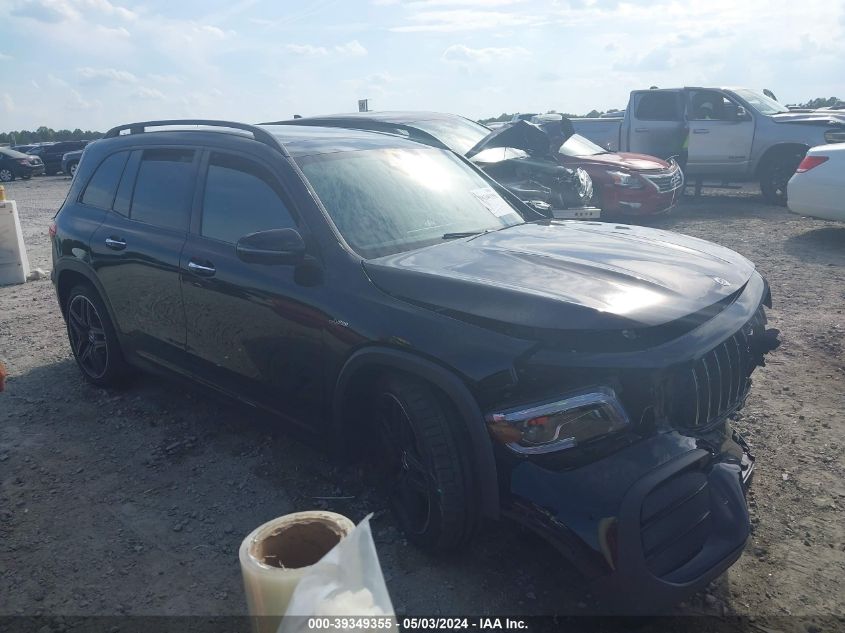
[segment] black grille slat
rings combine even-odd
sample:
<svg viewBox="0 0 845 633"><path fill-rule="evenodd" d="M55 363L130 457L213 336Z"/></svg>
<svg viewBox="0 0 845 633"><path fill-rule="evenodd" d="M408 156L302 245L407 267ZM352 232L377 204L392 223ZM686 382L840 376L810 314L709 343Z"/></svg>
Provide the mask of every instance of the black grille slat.
<svg viewBox="0 0 845 633"><path fill-rule="evenodd" d="M754 365L751 352L750 337L766 322L761 308L739 331L706 353L685 370L679 372L671 378L672 391L669 395L668 411L675 421L683 426L703 428L718 422L741 407L748 393L750 385L750 375Z"/></svg>

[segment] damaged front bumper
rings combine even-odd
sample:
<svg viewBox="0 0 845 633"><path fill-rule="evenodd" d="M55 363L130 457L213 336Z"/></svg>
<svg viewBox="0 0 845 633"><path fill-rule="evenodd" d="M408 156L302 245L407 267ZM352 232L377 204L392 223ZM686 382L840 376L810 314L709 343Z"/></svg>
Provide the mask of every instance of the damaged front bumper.
<svg viewBox="0 0 845 633"><path fill-rule="evenodd" d="M746 443L726 425L699 438L673 431L645 439L603 459L570 470L554 471L526 459L510 471L511 499L504 512L546 537L592 581L608 605L627 613L658 612L688 597L725 571L739 558L751 530L744 492L753 474L754 460Z"/></svg>

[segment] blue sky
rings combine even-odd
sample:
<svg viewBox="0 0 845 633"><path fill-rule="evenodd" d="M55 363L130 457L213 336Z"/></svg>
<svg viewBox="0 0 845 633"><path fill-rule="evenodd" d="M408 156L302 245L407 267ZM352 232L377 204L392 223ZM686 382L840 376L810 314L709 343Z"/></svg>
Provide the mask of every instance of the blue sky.
<svg viewBox="0 0 845 633"><path fill-rule="evenodd" d="M772 89L783 102L791 103L818 96L845 96L845 3L840 0L714 0L627 2L616 0L567 0L540 2L529 0L205 0L0 0L0 131L37 127L101 129L132 120L192 116L255 121L357 109L357 98L370 98L371 109L426 109L453 112L476 118L516 111L583 111L625 106L628 91L653 85L739 85Z"/></svg>

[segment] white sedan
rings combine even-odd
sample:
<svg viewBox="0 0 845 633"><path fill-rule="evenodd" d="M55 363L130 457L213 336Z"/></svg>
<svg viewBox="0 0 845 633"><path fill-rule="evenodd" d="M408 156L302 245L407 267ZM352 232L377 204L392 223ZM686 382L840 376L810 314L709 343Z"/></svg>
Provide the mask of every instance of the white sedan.
<svg viewBox="0 0 845 633"><path fill-rule="evenodd" d="M788 207L793 213L825 219L845 221L845 143L819 146L811 148L788 183Z"/></svg>

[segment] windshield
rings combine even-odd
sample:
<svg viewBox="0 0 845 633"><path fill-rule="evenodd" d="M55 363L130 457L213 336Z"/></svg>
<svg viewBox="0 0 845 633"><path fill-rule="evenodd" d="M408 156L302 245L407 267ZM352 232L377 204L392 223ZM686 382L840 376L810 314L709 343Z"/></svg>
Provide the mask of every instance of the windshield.
<svg viewBox="0 0 845 633"><path fill-rule="evenodd" d="M435 119L411 122L410 124L436 138L449 148L458 153L464 155L492 131L491 130L475 122L457 116L451 118Z"/></svg>
<svg viewBox="0 0 845 633"><path fill-rule="evenodd" d="M763 115L770 115L790 112L787 108L775 100L763 94L753 90L747 89L737 89L732 91L747 102L750 106Z"/></svg>
<svg viewBox="0 0 845 633"><path fill-rule="evenodd" d="M605 149L586 138L577 134L572 134L561 146L558 151L562 155L574 157L583 156L588 156L609 153Z"/></svg>
<svg viewBox="0 0 845 633"><path fill-rule="evenodd" d="M321 200L335 225L351 248L365 258L373 258L440 243L455 233L476 233L503 228L524 222L515 208L492 189L487 181L450 152L437 149L408 149L392 148L331 153L297 158L299 165Z"/></svg>

